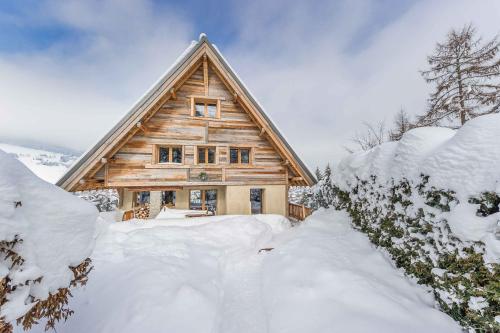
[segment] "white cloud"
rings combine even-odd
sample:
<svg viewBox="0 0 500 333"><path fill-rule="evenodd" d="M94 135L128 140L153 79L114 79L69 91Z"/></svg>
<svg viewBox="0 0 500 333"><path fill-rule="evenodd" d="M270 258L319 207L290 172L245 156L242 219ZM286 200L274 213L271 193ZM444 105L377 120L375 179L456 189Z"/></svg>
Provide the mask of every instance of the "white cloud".
<svg viewBox="0 0 500 333"><path fill-rule="evenodd" d="M378 1L299 2L293 5L287 1L272 2L261 0L249 2L233 11L238 31L233 43L221 49L295 148L311 167L337 161L346 152L342 149L354 132L361 129L363 121L391 120L402 104L412 113L420 113L425 107L428 87L417 72L425 66L426 57L433 49L436 41L442 39L450 28L472 22L477 24L479 34L490 37L499 31L500 1L419 1L386 24L377 21L381 11ZM79 149L86 149L111 127L164 71L196 35L192 24L173 10L156 11L149 1L94 1L47 2L45 16L37 19L55 20L80 32L83 38L64 41L42 52L19 55L0 55L0 90L2 94L0 101L0 134L33 138ZM208 37L217 44L217 35Z"/></svg>

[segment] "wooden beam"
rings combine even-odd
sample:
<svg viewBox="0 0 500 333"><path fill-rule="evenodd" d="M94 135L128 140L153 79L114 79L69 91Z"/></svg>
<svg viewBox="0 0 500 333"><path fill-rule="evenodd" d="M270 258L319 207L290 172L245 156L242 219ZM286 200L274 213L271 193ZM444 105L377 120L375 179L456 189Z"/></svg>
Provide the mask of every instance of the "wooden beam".
<svg viewBox="0 0 500 333"><path fill-rule="evenodd" d="M266 131L265 127L262 127L260 132L259 137L261 137L265 135Z"/></svg>
<svg viewBox="0 0 500 333"><path fill-rule="evenodd" d="M171 88L170 92L173 99L175 100L177 99L176 92L175 88Z"/></svg>
<svg viewBox="0 0 500 333"><path fill-rule="evenodd" d="M302 177L293 177L289 180L291 180L291 182L297 182L302 181L305 179Z"/></svg>
<svg viewBox="0 0 500 333"><path fill-rule="evenodd" d="M204 88L205 96L207 96L209 95L209 91L208 72L208 65L207 56L205 53L203 56L203 68L204 84Z"/></svg>
<svg viewBox="0 0 500 333"><path fill-rule="evenodd" d="M290 163L290 161L288 160L286 160L281 163L283 166L288 166Z"/></svg>
<svg viewBox="0 0 500 333"><path fill-rule="evenodd" d="M136 127L140 130L145 134L147 134L147 129L141 122L137 122Z"/></svg>

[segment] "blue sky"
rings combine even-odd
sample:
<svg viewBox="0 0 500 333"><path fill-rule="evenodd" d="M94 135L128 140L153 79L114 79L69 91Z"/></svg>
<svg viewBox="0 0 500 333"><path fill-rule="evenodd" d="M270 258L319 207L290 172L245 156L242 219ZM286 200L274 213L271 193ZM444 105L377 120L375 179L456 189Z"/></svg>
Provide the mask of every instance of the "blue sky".
<svg viewBox="0 0 500 333"><path fill-rule="evenodd" d="M420 78L419 70L426 67L426 57L449 30L473 22L482 36L488 38L500 32L500 0L418 0L271 1L267 0L241 1L217 1L85 0L33 0L11 1L0 1L0 90L2 94L0 101L0 138L23 139L64 146L82 151L98 140L164 72L193 39L203 32L217 45L300 155L312 166L338 162L346 153L345 149L354 133L363 129L363 122L392 121L392 117L402 106L415 115L423 112L430 87Z"/></svg>
<svg viewBox="0 0 500 333"><path fill-rule="evenodd" d="M46 49L55 44L85 37L85 32L70 26L59 21L44 17L47 11L44 1L30 0L15 1L7 0L0 2L0 52L5 53L31 52ZM194 0L176 1L157 1L151 1L151 5L159 15L174 11L178 16L192 24L194 31L206 33L223 48L233 43L238 36L238 21L233 14L233 10L241 5L241 1ZM415 0L380 0L372 10L372 14L362 27L360 28L347 51L354 51L362 47L376 31L382 28L400 15L414 4ZM317 1L316 5L306 14L315 18L308 28L310 32L321 31L331 18L324 15L322 1ZM293 5L293 1L289 1L285 6ZM336 2L340 10L342 2ZM268 21L280 20L276 17Z"/></svg>

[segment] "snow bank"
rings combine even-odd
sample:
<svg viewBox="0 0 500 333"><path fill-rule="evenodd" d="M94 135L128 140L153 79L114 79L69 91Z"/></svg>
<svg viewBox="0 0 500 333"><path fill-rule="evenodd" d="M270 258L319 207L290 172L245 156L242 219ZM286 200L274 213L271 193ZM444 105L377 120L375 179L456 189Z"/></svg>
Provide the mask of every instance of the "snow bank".
<svg viewBox="0 0 500 333"><path fill-rule="evenodd" d="M150 332L166 332L189 333L206 332L229 333L249 333L365 331L450 332L459 331L457 325L447 316L432 308L432 298L421 288L412 284L390 265L389 261L373 248L366 237L350 228L345 216L329 214L317 214L300 228L291 228L285 218L274 215L240 216L221 216L197 218L139 221L120 223L108 223L98 239L92 258L95 268L85 290L77 290L69 305L76 313L65 323L60 323L57 328L59 333ZM276 247L270 252L258 253L262 247ZM37 326L33 332L42 332L43 327Z"/></svg>
<svg viewBox="0 0 500 333"><path fill-rule="evenodd" d="M413 129L406 133L399 142L387 142L366 152L355 153L340 162L336 178L337 183L346 188L347 184L352 182L356 176L366 180L370 175L376 175L382 182L391 178L398 179L404 177L411 180L417 180L421 173L430 176L430 184L439 188L453 190L460 196L476 195L485 191L500 191L500 114L493 114L475 118L467 122L463 127L455 131L450 129L433 127Z"/></svg>
<svg viewBox="0 0 500 333"><path fill-rule="evenodd" d="M276 250L268 253L262 270L264 303L268 312L269 332L285 332L290 333L317 332L461 332L460 328L451 318L433 307L434 301L432 296L421 287L404 278L402 273L392 267L391 262L381 252L376 250L365 235L352 229L347 214L333 210L319 211L314 214L302 225L293 229L293 236L283 235L284 242L278 237L275 242Z"/></svg>
<svg viewBox="0 0 500 333"><path fill-rule="evenodd" d="M0 151L0 240L12 241L16 235L23 241L16 246L15 250L25 261L21 267L12 269L9 274L10 262L4 260L0 261L0 273L3 278L8 274L12 280L12 284L20 283L42 277L41 282L27 286L19 287L6 304L1 307L0 316L5 316L7 321L20 317L32 306L29 295L42 299L46 298L50 292L55 292L58 288L68 287L70 282L73 278L73 274L69 267L78 265L91 254L96 221L98 213L94 206L42 180L36 176L12 156Z"/></svg>

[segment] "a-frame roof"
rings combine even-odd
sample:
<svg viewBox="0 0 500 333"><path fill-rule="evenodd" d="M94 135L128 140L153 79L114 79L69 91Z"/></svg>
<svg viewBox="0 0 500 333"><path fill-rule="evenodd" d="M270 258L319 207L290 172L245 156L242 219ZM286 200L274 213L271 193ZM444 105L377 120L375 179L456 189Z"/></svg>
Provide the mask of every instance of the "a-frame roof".
<svg viewBox="0 0 500 333"><path fill-rule="evenodd" d="M176 84L202 56L207 56L210 61L220 68L226 82L234 89L234 93L240 103L245 105L248 109L255 111L254 115L259 121L262 128L274 142L283 148L284 158L299 176L300 181L295 181L295 185L313 185L316 181L315 177L297 155L271 120L266 114L263 109L225 59L215 45L210 42L205 34L201 34L197 42L193 41L190 45L164 75L103 138L82 156L61 178L56 184L69 191L73 191L80 181L105 158L113 151L113 147L148 116L155 104L164 99L167 94L175 94Z"/></svg>

